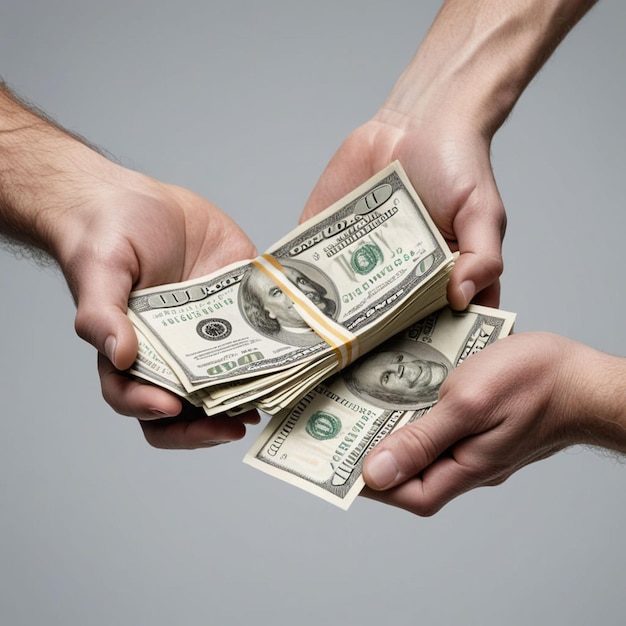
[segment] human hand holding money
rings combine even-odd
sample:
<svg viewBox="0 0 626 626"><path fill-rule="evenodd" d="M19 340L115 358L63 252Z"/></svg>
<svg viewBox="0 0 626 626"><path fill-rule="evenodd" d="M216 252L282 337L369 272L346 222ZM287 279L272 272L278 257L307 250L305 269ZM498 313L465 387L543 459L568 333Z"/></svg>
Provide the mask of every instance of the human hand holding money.
<svg viewBox="0 0 626 626"><path fill-rule="evenodd" d="M187 398L210 415L254 407L275 415L245 457L246 463L347 509L364 486L360 470L366 453L389 432L422 416L436 401L439 388L451 369L475 352L511 331L515 315L475 305L461 314L444 307L447 281L454 259L397 162L339 202L283 238L261 257L237 263L199 279L131 293L128 315L135 325L140 348L132 373Z"/></svg>
<svg viewBox="0 0 626 626"><path fill-rule="evenodd" d="M341 372L321 383L307 394L294 406L278 413L268 424L245 456L246 463L344 509L349 507L363 488L362 466L367 453L382 439L393 431L422 417L436 402L441 385L451 371L475 353L512 331L515 314L471 304L465 312L455 312L447 307L430 315L386 341Z"/></svg>
<svg viewBox="0 0 626 626"><path fill-rule="evenodd" d="M131 372L189 399L193 403L203 407L208 415L254 406L270 414L292 404L313 387L412 322L444 305L447 280L454 258L398 163L394 163L325 211L287 235L259 258L236 263L201 279L138 291L130 295L128 315L138 331L141 350Z"/></svg>

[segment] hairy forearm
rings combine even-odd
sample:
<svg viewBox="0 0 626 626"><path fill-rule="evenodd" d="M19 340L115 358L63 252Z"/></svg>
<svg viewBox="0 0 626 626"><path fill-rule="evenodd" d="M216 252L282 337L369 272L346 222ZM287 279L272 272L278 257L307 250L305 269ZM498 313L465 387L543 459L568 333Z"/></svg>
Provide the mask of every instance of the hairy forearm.
<svg viewBox="0 0 626 626"><path fill-rule="evenodd" d="M22 103L6 86L0 83L0 233L13 240L40 248L55 256L59 235L65 217L77 202L82 202L92 193L100 172L108 172L112 163L103 157L75 136L61 128L43 114Z"/></svg>
<svg viewBox="0 0 626 626"><path fill-rule="evenodd" d="M406 116L408 120L427 117L435 114L463 120L491 137L505 120L525 88L569 31L594 4L595 0L447 0L443 4L425 39L379 112L380 118Z"/></svg>
<svg viewBox="0 0 626 626"><path fill-rule="evenodd" d="M563 386L562 393L576 418L575 423L575 430L580 443L602 447L626 454L626 359L601 352L588 347L579 345L567 361L565 368L573 372L568 384Z"/></svg>

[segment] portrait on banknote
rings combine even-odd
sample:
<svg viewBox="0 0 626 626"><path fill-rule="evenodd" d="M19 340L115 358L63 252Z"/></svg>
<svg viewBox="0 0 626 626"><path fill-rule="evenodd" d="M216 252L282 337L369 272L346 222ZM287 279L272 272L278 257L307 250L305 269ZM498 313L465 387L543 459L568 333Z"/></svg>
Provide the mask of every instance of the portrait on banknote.
<svg viewBox="0 0 626 626"><path fill-rule="evenodd" d="M251 265L242 279L239 292L239 307L247 323L258 332L277 341L296 346L304 346L315 345L322 340L301 316L291 298L268 276L255 266ZM327 317L335 320L338 309L338 298L334 284L324 273L310 264L295 260L282 261L282 268L287 279L314 305Z"/></svg>
<svg viewBox="0 0 626 626"><path fill-rule="evenodd" d="M437 399L440 387L453 367L448 358L433 346L403 338L388 342L381 348L373 351L362 357L343 372L344 382L353 394L373 405L381 408L405 410L422 408L432 405Z"/></svg>

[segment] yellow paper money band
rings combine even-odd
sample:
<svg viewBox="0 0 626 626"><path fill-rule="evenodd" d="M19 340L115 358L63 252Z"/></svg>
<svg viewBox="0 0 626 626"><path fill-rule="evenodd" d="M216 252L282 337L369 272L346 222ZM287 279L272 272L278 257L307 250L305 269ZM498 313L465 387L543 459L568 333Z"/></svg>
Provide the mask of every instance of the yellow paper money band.
<svg viewBox="0 0 626 626"><path fill-rule="evenodd" d="M315 333L319 335L333 350L337 357L340 368L344 368L359 357L359 345L357 336L332 320L316 307L307 296L298 289L286 276L284 269L277 259L268 254L263 254L252 261L253 265L269 278L290 298L299 314Z"/></svg>

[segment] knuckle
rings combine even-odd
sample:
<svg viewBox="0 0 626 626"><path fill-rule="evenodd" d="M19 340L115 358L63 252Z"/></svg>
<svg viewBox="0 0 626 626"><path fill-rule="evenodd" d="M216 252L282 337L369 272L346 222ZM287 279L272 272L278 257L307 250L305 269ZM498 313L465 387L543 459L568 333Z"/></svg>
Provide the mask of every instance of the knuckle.
<svg viewBox="0 0 626 626"><path fill-rule="evenodd" d="M499 277L503 272L504 268L504 264L502 256L498 255L499 256L489 256L484 259L484 264L486 271L486 273L492 276Z"/></svg>
<svg viewBox="0 0 626 626"><path fill-rule="evenodd" d="M435 502L430 502L426 501L413 506L411 512L421 517L431 517L440 511L443 505Z"/></svg>
<svg viewBox="0 0 626 626"><path fill-rule="evenodd" d="M142 429L145 440L150 446L156 449L172 449L171 443L164 437L163 429L157 425L149 422L139 420L139 423Z"/></svg>
<svg viewBox="0 0 626 626"><path fill-rule="evenodd" d="M496 277L500 277L504 270L504 262L502 256L495 257L491 257L487 260L487 264L492 276Z"/></svg>
<svg viewBox="0 0 626 626"><path fill-rule="evenodd" d="M486 413L489 407L486 395L477 387L469 385L462 385L454 384L453 380L450 378L443 382L440 395L445 396L450 412L465 418L481 415Z"/></svg>
<svg viewBox="0 0 626 626"><path fill-rule="evenodd" d="M94 335L94 330L90 320L92 319L88 311L83 307L79 307L76 313L74 323L74 328L77 335L82 339L90 343L93 343Z"/></svg>
<svg viewBox="0 0 626 626"><path fill-rule="evenodd" d="M402 458L408 461L406 470L411 471L416 467L420 468L431 463L438 456L439 452L437 445L428 432L418 422L406 426L398 431L399 444L402 451Z"/></svg>
<svg viewBox="0 0 626 626"><path fill-rule="evenodd" d="M154 436L154 433L144 428L142 423L142 426L144 437L149 446L156 449L165 449L165 446L163 446L159 438Z"/></svg>
<svg viewBox="0 0 626 626"><path fill-rule="evenodd" d="M483 482L483 486L493 487L501 485L506 481L507 477L503 475L497 475Z"/></svg>

